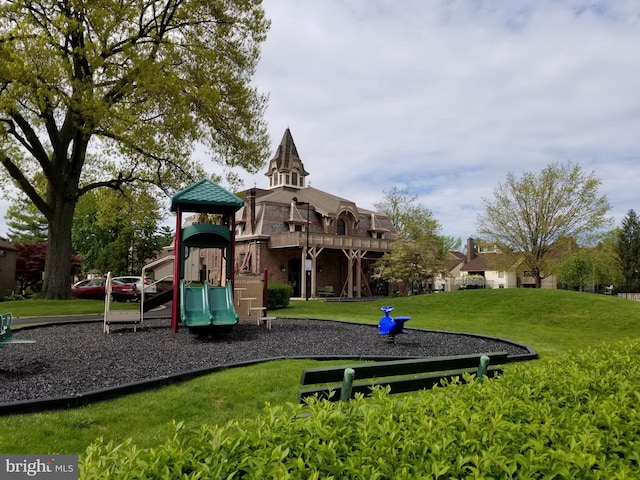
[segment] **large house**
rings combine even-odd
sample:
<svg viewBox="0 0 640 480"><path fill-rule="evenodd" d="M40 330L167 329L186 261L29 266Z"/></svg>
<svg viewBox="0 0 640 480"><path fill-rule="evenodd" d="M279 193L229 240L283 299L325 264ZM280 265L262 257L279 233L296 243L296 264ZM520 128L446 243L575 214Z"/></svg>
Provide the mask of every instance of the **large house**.
<svg viewBox="0 0 640 480"><path fill-rule="evenodd" d="M236 247L235 252L236 272L261 274L267 268L270 281L291 284L295 296L304 297L328 296L357 297L387 294L386 285L374 282L371 269L373 263L392 248L395 230L389 218L385 215L357 206L355 202L311 187L308 182L309 172L305 169L289 129L286 129L275 154L267 167L268 189L253 188L241 194L246 204L236 213Z"/></svg>

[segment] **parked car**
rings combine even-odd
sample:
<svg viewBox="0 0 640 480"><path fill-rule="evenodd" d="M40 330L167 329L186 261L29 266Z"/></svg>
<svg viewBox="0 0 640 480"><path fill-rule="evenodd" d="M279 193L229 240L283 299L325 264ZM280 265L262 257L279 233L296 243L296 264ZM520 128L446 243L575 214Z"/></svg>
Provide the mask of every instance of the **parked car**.
<svg viewBox="0 0 640 480"><path fill-rule="evenodd" d="M134 276L122 276L114 277L113 280L121 282L125 284L134 284L137 288L138 292L142 292L144 287L144 292L145 298L152 297L157 294L157 289L156 285L153 285L153 280L149 278L144 278L144 284L141 276Z"/></svg>
<svg viewBox="0 0 640 480"><path fill-rule="evenodd" d="M96 278L85 280L78 282L72 286L72 294L78 298L104 300L105 296L105 290L106 278ZM140 295L136 286L131 284L126 284L120 281L112 280L112 300L117 301L137 301Z"/></svg>

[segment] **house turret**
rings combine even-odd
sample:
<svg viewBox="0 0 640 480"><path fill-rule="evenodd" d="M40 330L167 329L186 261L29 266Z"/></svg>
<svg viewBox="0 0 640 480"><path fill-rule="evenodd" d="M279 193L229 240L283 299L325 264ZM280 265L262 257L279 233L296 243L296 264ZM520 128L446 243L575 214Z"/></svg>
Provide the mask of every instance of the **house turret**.
<svg viewBox="0 0 640 480"><path fill-rule="evenodd" d="M302 188L306 186L306 178L309 174L305 169L294 142L289 128L287 128L274 156L269 163L268 169L265 175L269 178L269 188L272 189L277 187L286 186L296 188Z"/></svg>

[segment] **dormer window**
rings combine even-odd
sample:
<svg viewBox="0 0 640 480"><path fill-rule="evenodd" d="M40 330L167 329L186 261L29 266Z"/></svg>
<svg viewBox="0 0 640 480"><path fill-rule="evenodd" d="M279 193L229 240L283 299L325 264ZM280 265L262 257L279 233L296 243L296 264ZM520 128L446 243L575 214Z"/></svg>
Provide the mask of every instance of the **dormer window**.
<svg viewBox="0 0 640 480"><path fill-rule="evenodd" d="M378 225L378 222L374 213L372 213L370 220L370 226L368 230L372 238L380 239L384 239L384 233L388 232L389 230Z"/></svg>
<svg viewBox="0 0 640 480"><path fill-rule="evenodd" d="M297 197L293 197L290 207L289 217L287 221L289 228L289 232L305 232L308 225L308 221L306 217L306 210L303 216L298 207Z"/></svg>

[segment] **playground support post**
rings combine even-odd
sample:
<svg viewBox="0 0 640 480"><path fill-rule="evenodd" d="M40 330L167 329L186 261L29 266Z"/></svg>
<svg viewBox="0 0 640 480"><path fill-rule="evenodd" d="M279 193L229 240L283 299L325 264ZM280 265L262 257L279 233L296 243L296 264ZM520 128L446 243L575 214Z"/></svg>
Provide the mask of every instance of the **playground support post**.
<svg viewBox="0 0 640 480"><path fill-rule="evenodd" d="M309 265L308 269L309 257L309 241L310 219L310 206L309 202L298 201L297 197L292 197L297 207L298 206L306 205L306 211L307 215L306 222L306 237L305 260L304 270L305 286L305 300L308 301L309 299L310 283L311 270Z"/></svg>

